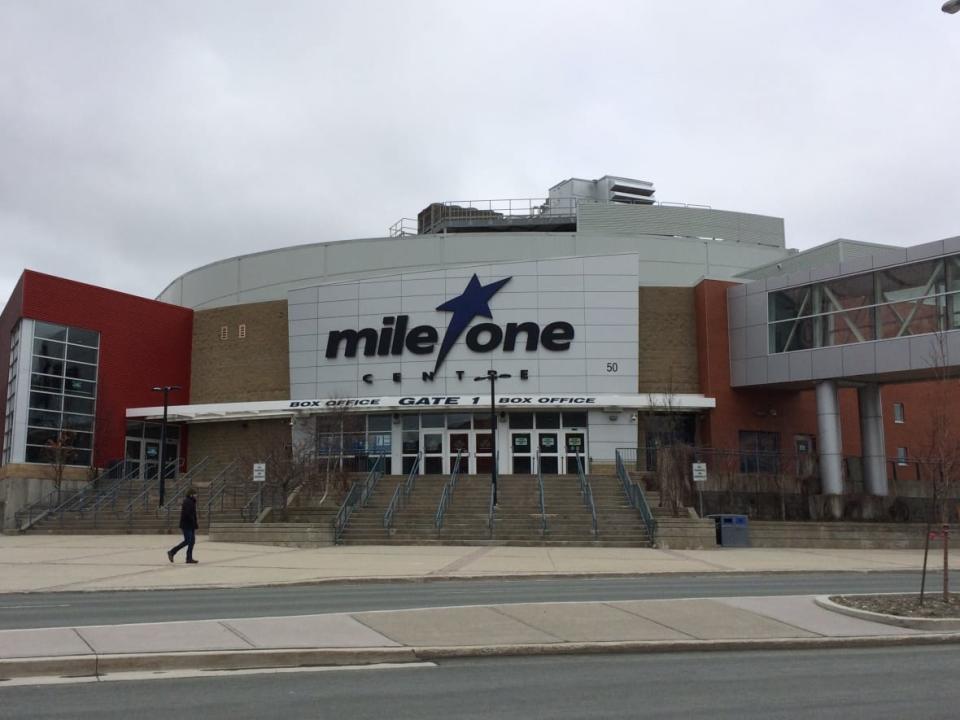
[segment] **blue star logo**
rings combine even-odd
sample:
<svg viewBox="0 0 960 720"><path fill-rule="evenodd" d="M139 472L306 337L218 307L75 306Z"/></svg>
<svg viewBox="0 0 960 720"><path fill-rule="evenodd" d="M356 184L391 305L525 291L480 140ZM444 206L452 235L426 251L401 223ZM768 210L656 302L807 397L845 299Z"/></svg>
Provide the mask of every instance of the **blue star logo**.
<svg viewBox="0 0 960 720"><path fill-rule="evenodd" d="M474 274L461 295L445 302L436 308L437 311L447 311L453 313L447 328L438 354L434 372L439 368L448 353L463 332L475 317L479 316L492 319L493 315L489 307L489 301L513 276L485 285L481 284L476 274Z"/></svg>

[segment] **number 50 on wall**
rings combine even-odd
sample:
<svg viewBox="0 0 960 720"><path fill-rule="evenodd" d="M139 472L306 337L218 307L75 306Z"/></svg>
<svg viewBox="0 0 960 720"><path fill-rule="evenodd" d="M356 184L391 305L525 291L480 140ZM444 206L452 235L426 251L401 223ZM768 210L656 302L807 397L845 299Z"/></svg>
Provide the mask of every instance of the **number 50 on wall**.
<svg viewBox="0 0 960 720"><path fill-rule="evenodd" d="M605 362L605 369L606 373L618 373L619 367L617 362Z"/></svg>

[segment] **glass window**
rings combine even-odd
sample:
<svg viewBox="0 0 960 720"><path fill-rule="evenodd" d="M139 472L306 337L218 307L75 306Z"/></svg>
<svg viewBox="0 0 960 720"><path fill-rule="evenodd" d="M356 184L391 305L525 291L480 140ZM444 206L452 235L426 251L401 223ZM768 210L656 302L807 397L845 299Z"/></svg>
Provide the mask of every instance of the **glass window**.
<svg viewBox="0 0 960 720"><path fill-rule="evenodd" d="M39 321L36 321L34 325L34 334L35 338L55 340L63 342L67 337L67 327Z"/></svg>
<svg viewBox="0 0 960 720"><path fill-rule="evenodd" d="M508 417L509 421L509 427L512 429L533 429L533 413L510 413Z"/></svg>
<svg viewBox="0 0 960 720"><path fill-rule="evenodd" d="M63 408L65 412L93 415L94 411L94 401L91 399L67 396L64 397ZM136 434L139 436L139 432Z"/></svg>
<svg viewBox="0 0 960 720"><path fill-rule="evenodd" d="M492 421L490 413L483 414L475 414L473 417L474 428L479 429L490 429Z"/></svg>
<svg viewBox="0 0 960 720"><path fill-rule="evenodd" d="M895 402L893 405L894 423L904 423L905 421L904 407L903 403Z"/></svg>
<svg viewBox="0 0 960 720"><path fill-rule="evenodd" d="M62 376L64 371L64 364L62 360L55 359L38 356L34 356L32 366L33 372L47 375L58 376Z"/></svg>
<svg viewBox="0 0 960 720"><path fill-rule="evenodd" d="M560 427L560 413L556 412L536 412L536 427L539 429L556 429Z"/></svg>
<svg viewBox="0 0 960 720"><path fill-rule="evenodd" d="M45 463L49 462L49 453L46 447L39 446L33 446L27 445L25 452L25 460L29 463Z"/></svg>
<svg viewBox="0 0 960 720"><path fill-rule="evenodd" d="M95 348L99 346L99 332L73 327L69 327L68 340L71 343Z"/></svg>
<svg viewBox="0 0 960 720"><path fill-rule="evenodd" d="M942 290L943 278L943 263L939 260L900 266L878 271L876 275L881 302L902 301L926 297Z"/></svg>
<svg viewBox="0 0 960 720"><path fill-rule="evenodd" d="M60 410L62 406L62 396L41 392L31 392L30 397L30 407L38 409Z"/></svg>
<svg viewBox="0 0 960 720"><path fill-rule="evenodd" d="M367 421L368 430L372 432L375 431L390 431L392 422L392 417L389 415L369 415Z"/></svg>
<svg viewBox="0 0 960 720"><path fill-rule="evenodd" d="M442 452L442 435L437 433L431 433L427 434L425 433L423 437L424 439L424 454L437 454Z"/></svg>
<svg viewBox="0 0 960 720"><path fill-rule="evenodd" d="M419 452L419 431L404 431L402 434L402 452L405 454L415 454Z"/></svg>
<svg viewBox="0 0 960 720"><path fill-rule="evenodd" d="M423 413L421 416L421 426L424 428L443 428L445 425L445 418L443 414L439 413Z"/></svg>
<svg viewBox="0 0 960 720"><path fill-rule="evenodd" d="M566 411L562 413L563 425L564 427L575 428L587 427L587 412Z"/></svg>
<svg viewBox="0 0 960 720"><path fill-rule="evenodd" d="M81 430L91 432L93 431L93 416L85 415L63 414L62 428L69 430Z"/></svg>
<svg viewBox="0 0 960 720"><path fill-rule="evenodd" d="M156 440L160 438L161 432L161 425L158 423L143 423L143 437Z"/></svg>
<svg viewBox="0 0 960 720"><path fill-rule="evenodd" d="M420 424L419 414L413 413L415 414L407 414L402 416L402 430L419 430Z"/></svg>
<svg viewBox="0 0 960 720"><path fill-rule="evenodd" d="M904 466L908 464L908 452L906 447L897 447L897 464Z"/></svg>
<svg viewBox="0 0 960 720"><path fill-rule="evenodd" d="M450 429L470 429L471 425L471 415L464 413L452 413L447 416L447 427Z"/></svg>
<svg viewBox="0 0 960 720"><path fill-rule="evenodd" d="M67 348L67 359L69 360L91 364L97 364L98 350L91 348L83 347L75 345L69 345Z"/></svg>
<svg viewBox="0 0 960 720"><path fill-rule="evenodd" d="M769 320L772 322L810 315L812 311L811 296L812 286L803 286L770 293L768 297L769 311Z"/></svg>
<svg viewBox="0 0 960 720"><path fill-rule="evenodd" d="M59 434L58 430L45 429L28 427L27 436L27 444L43 446L50 442L55 442Z"/></svg>
<svg viewBox="0 0 960 720"><path fill-rule="evenodd" d="M90 381L96 381L97 367L93 365L67 362L64 367L64 371L67 378L73 378Z"/></svg>
<svg viewBox="0 0 960 720"><path fill-rule="evenodd" d="M34 354L48 357L52 357L62 359L65 354L65 344L40 338L34 339Z"/></svg>
<svg viewBox="0 0 960 720"><path fill-rule="evenodd" d="M88 449L92 448L92 433L82 432L72 432L71 447L80 448Z"/></svg>
<svg viewBox="0 0 960 720"><path fill-rule="evenodd" d="M874 273L858 274L823 283L821 287L823 295L822 300L824 311L858 308L874 304Z"/></svg>
<svg viewBox="0 0 960 720"><path fill-rule="evenodd" d="M31 374L31 388L56 393L62 393L63 389L63 378L37 374Z"/></svg>
<svg viewBox="0 0 960 720"><path fill-rule="evenodd" d="M739 431L740 455L740 472L745 473L769 473L774 474L779 471L779 458L780 434L775 432L753 431Z"/></svg>
<svg viewBox="0 0 960 720"><path fill-rule="evenodd" d="M32 426L38 427L58 429L60 428L61 417L59 413L55 412L36 410L31 410L28 415L28 424Z"/></svg>
<svg viewBox="0 0 960 720"><path fill-rule="evenodd" d="M78 395L90 397L94 397L96 385L94 382L89 382L77 379L68 378L66 381L65 390L66 394Z"/></svg>

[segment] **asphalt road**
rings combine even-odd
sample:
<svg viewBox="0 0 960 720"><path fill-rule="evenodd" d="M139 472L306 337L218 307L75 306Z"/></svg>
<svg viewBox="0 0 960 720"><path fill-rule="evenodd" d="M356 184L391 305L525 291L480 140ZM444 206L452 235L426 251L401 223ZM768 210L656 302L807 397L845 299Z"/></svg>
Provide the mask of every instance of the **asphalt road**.
<svg viewBox="0 0 960 720"><path fill-rule="evenodd" d="M858 650L621 655L579 657L511 658L446 662L437 667L246 675L229 677L149 680L0 688L0 714L3 718L127 720L133 714L140 720L164 720L181 715L212 720L237 720L241 718L332 718L409 720L502 718L568 720L591 718L632 718L738 720L793 718L886 720L956 718L960 700L960 685L954 681L960 669L960 647Z"/></svg>
<svg viewBox="0 0 960 720"><path fill-rule="evenodd" d="M427 582L328 584L224 589L67 593L0 594L0 629L6 629L291 615L414 608L457 605L560 601L592 601L705 597L918 591L920 578L919 573L886 573L755 574L659 575L631 578L581 578L577 579L437 581ZM937 588L940 578L928 576L928 587Z"/></svg>

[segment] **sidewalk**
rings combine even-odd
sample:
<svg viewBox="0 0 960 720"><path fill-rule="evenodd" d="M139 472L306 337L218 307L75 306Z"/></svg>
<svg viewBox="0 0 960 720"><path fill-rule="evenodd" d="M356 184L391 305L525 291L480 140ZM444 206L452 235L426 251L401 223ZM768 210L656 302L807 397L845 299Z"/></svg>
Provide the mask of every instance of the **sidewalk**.
<svg viewBox="0 0 960 720"><path fill-rule="evenodd" d="M813 596L769 597L495 605L318 615L0 631L0 678L91 677L124 672L198 671L333 665L422 662L454 657L632 652L659 652L826 647L861 647L907 643L960 642L960 634L902 628L850 617L818 607Z"/></svg>
<svg viewBox="0 0 960 720"><path fill-rule="evenodd" d="M213 670L430 661L450 657L606 652L652 652L866 646L905 643L960 642L960 632L903 628L841 614L822 607L813 595L799 596L494 605L295 616L0 631L0 678L77 676L90 677L130 671ZM343 547L304 549L200 541L196 549L199 565L169 564L164 551L176 542L176 536L0 536L0 593L18 592L223 587L316 582L422 581L446 579L632 575L678 573L795 572L853 571L870 572L919 570L923 551L788 549L732 549L685 551L621 548L432 547Z"/></svg>
<svg viewBox="0 0 960 720"><path fill-rule="evenodd" d="M555 548L488 546L350 546L304 549L258 545L208 542L201 536L195 551L200 565L183 565L183 553L172 566L164 553L180 539L173 535L58 536L54 535L0 536L0 593L181 588L225 587L324 582L496 578L750 572L915 571L922 567L922 550L735 549L691 551L636 548ZM960 554L953 554L951 567L960 567Z"/></svg>

